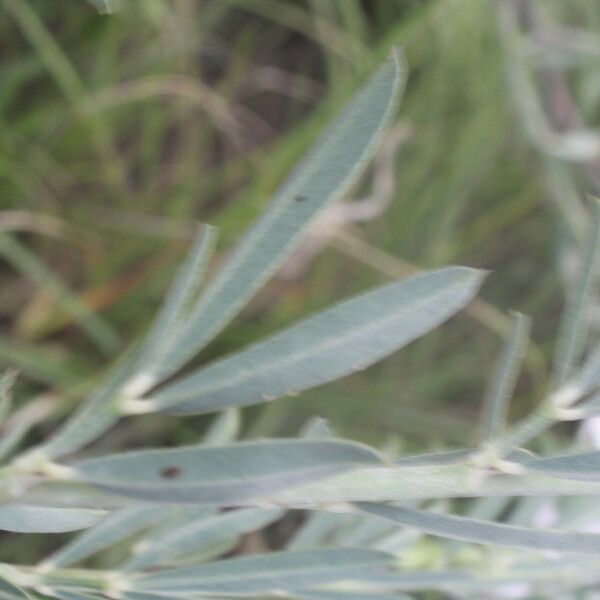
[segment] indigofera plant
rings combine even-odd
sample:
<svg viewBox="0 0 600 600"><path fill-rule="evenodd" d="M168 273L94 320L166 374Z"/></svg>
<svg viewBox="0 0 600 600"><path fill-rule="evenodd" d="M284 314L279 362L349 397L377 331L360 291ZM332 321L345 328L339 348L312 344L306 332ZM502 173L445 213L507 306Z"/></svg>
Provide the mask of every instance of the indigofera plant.
<svg viewBox="0 0 600 600"><path fill-rule="evenodd" d="M506 597L507 586L519 582L521 597L550 597L599 584L600 534L581 531L600 494L600 452L540 457L520 448L556 422L584 418L600 412L600 351L585 356L589 292L594 283L600 235L600 212L597 207L579 285L569 298L557 346L554 378L547 397L530 417L507 428L506 412L527 344L529 324L524 315L515 316L485 398L479 447L391 459L364 445L334 438L322 422L311 423L300 438L238 441L239 407L273 401L331 381L381 360L453 316L473 299L486 274L470 268L450 267L420 274L349 299L243 350L178 376L182 367L223 330L300 243L305 232L329 204L341 198L362 173L395 112L406 76L398 51L370 79L326 130L212 279L202 286L214 244L215 230L205 226L198 235L145 339L126 355L72 417L48 439L34 448L20 449L28 427L10 412L11 371L0 382L0 530L21 533L52 533L84 530L36 565L0 564L0 599L55 598L61 600L121 599L125 600L263 598L310 600L387 600L403 598L406 592L437 591L454 598ZM191 415L220 412L202 443L186 447L153 449L84 458L78 453L125 417L149 413ZM270 525L295 508L310 510L278 551L229 557L243 535ZM84 568L86 559L117 545L122 549L118 563L106 570ZM418 560L425 533L440 541L433 559ZM553 530L534 522L544 505L554 508ZM457 497L472 499L459 516L449 514ZM457 540L487 547L458 546Z"/></svg>

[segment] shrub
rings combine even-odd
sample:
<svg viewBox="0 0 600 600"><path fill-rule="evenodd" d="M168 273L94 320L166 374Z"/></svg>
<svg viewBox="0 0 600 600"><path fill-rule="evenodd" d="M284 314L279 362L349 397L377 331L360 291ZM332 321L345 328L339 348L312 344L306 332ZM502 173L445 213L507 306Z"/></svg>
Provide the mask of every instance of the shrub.
<svg viewBox="0 0 600 600"><path fill-rule="evenodd" d="M291 253L323 209L344 194L361 173L395 111L404 81L404 69L397 53L379 69L329 127L209 283L200 288L214 242L214 230L202 228L145 340L127 353L85 403L60 429L35 448L19 449L28 428L18 412L10 415L10 391L15 373L7 373L1 382L0 529L20 533L55 533L85 530L34 566L0 564L0 599L26 598L155 600L162 598L294 598L300 600L399 599L404 591L437 591L456 598L567 593L594 585L600 535L532 526L540 506L553 507L556 524L576 529L599 492L600 452L539 457L520 448L557 421L587 418L598 411L600 351L584 357L588 292L595 277L600 221L597 207L584 268L562 322L550 392L535 413L507 429L506 413L527 342L529 323L524 316L516 314L484 402L480 446L416 456L388 457L367 446L333 437L323 422L311 422L301 438L237 442L238 408L292 395L363 369L408 344L461 310L475 295L485 274L472 268L450 267L413 276L347 300L241 351L178 376L178 372L228 324ZM151 449L87 458L78 453L124 417L141 414L192 415L220 411L203 444L167 449ZM293 510L309 511L278 551L224 558L245 534L266 527ZM90 557L117 545L128 555L108 570L76 567ZM440 540L433 550L423 533ZM454 498L471 498L468 504L453 504ZM456 545L457 540L478 545Z"/></svg>

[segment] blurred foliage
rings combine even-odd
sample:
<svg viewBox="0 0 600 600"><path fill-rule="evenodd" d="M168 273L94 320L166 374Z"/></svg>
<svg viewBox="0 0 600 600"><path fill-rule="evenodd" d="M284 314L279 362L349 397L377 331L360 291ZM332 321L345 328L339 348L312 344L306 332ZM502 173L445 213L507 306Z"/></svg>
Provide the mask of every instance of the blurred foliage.
<svg viewBox="0 0 600 600"><path fill-rule="evenodd" d="M0 253L5 263L0 271L1 362L21 368L21 390L57 394L51 410L57 420L77 402L95 374L145 329L199 222L211 222L220 228L219 251L225 251L266 203L272 192L331 114L393 45L403 46L411 75L397 128L401 133L390 167L376 168L354 195L358 199L388 185L391 202L382 216L334 230L319 257L276 279L202 357L223 354L369 284L421 268L457 263L494 270L482 294L486 301L379 366L303 396L245 411L248 436L295 432L309 413L327 417L338 431L382 445L441 446L468 439L495 351L507 329L506 310L516 309L534 317L533 345L519 389L526 402L538 398L545 385L550 342L556 330L559 241L572 206L557 204L554 197L567 186L578 196L590 189L575 168L532 144L510 68L517 61L496 3L468 0L122 0L114 14L100 14L89 4L80 1L2 0L0 26ZM557 57L576 55L567 75L589 123L597 122L600 104L600 77L589 52L567 52L557 40ZM204 419L189 419L176 426L149 418L117 430L107 444L135 445L140 437L185 442L194 439ZM544 16L570 27L600 28L600 15L591 1L543 2ZM515 2L522 11L536 3ZM553 64L551 51L542 56Z"/></svg>

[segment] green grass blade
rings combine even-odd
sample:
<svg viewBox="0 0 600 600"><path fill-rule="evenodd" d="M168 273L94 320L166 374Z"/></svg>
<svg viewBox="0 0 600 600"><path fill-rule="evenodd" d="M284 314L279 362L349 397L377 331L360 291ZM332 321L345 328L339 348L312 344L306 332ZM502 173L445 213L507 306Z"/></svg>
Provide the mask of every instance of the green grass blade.
<svg viewBox="0 0 600 600"><path fill-rule="evenodd" d="M195 414L272 400L332 381L373 364L437 326L463 307L473 298L483 279L483 273L472 269L452 267L416 276L378 289L341 303L237 354L216 362L156 393L153 398L128 404L131 412L159 411L171 414Z"/></svg>
<svg viewBox="0 0 600 600"><path fill-rule="evenodd" d="M100 510L69 508L55 508L10 504L1 504L0 509L0 530L23 533L57 533L73 531L90 527L97 523L106 513Z"/></svg>
<svg viewBox="0 0 600 600"><path fill-rule="evenodd" d="M85 460L73 465L73 478L123 495L155 502L186 502L236 504L243 500L342 471L380 462L379 457L370 448L352 442L336 441L271 440L262 442L245 442L228 446L210 447L194 446L172 449L138 451Z"/></svg>
<svg viewBox="0 0 600 600"><path fill-rule="evenodd" d="M422 510L371 503L361 503L356 506L362 511L385 519L401 526L414 528L429 534L450 539L482 544L487 544L547 551L600 555L600 535L591 533L564 532L545 529L538 529L509 525L450 515L434 513Z"/></svg>
<svg viewBox="0 0 600 600"><path fill-rule="evenodd" d="M598 259L600 255L600 201L593 199L592 210L593 221L587 238L581 273L575 288L570 294L561 320L555 353L553 379L555 388L561 386L572 373L574 367L580 359L586 344L586 333L589 327L587 315L589 304L589 295L597 276L598 266Z"/></svg>
<svg viewBox="0 0 600 600"><path fill-rule="evenodd" d="M18 271L35 282L57 298L60 302L63 309L69 312L84 332L103 350L109 352L114 350L118 347L120 339L115 330L103 319L97 315L72 292L62 280L53 273L29 250L12 236L8 234L0 232L0 254Z"/></svg>
<svg viewBox="0 0 600 600"><path fill-rule="evenodd" d="M222 330L299 244L303 234L327 205L343 196L366 167L384 130L394 115L405 79L405 72L396 53L393 59L387 61L355 96L315 144L276 195L272 203L233 251L229 259L206 289L194 309L185 329L169 357L153 375L157 381L176 371Z"/></svg>
<svg viewBox="0 0 600 600"><path fill-rule="evenodd" d="M482 420L483 426L483 441L488 442L498 436L505 428L509 404L512 397L521 366L524 359L529 338L530 320L524 315L516 313L513 318L511 328L497 363L484 399Z"/></svg>

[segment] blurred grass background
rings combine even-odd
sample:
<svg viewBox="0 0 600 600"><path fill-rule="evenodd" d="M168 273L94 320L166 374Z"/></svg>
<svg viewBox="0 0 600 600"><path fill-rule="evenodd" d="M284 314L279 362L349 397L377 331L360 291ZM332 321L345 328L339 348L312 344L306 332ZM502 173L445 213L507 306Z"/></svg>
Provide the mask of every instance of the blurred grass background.
<svg viewBox="0 0 600 600"><path fill-rule="evenodd" d="M404 449L450 446L472 440L480 400L511 309L534 317L534 335L515 410L522 413L541 396L564 289L576 265L577 247L586 223L585 195L600 187L597 138L593 130L600 114L600 12L594 1L524 0L122 0L113 15L101 14L83 0L0 0L0 364L20 368L18 399L36 397L37 407L51 416L33 434L41 438L78 402L102 369L144 331L199 222L210 222L220 228L219 256L239 237L329 117L394 45L403 46L410 75L397 124L369 173L347 202L367 198L386 210L365 220L329 229L318 257L299 255L198 361L229 352L345 296L415 269L458 263L492 270L479 301L451 322L381 364L342 381L269 406L245 410L244 431L247 436L294 434L309 415L325 416L339 433L383 446L389 443ZM126 422L100 444L106 447L193 442L206 425L205 418L178 420L147 418Z"/></svg>

